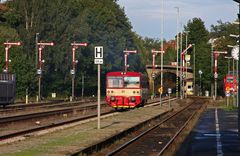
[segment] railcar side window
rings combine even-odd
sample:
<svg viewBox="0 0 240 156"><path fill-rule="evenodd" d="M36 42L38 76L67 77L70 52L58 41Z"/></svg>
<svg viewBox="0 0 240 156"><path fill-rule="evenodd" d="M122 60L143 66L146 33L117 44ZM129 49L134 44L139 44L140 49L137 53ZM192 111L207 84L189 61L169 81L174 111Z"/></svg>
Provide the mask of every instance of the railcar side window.
<svg viewBox="0 0 240 156"><path fill-rule="evenodd" d="M110 88L119 88L123 87L123 79L124 78L120 77L109 76L107 79L107 86Z"/></svg>
<svg viewBox="0 0 240 156"><path fill-rule="evenodd" d="M140 77L124 77L124 87L127 88L140 88Z"/></svg>

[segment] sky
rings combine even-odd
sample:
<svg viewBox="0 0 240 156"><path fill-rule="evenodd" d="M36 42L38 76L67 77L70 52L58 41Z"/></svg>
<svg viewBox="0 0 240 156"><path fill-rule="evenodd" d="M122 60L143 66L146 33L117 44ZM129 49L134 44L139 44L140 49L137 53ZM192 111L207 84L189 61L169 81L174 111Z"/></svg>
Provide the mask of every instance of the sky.
<svg viewBox="0 0 240 156"><path fill-rule="evenodd" d="M164 0L164 9L163 13L164 15L163 38L167 40L173 39L177 31L177 9L174 7L179 7L180 18L179 23L179 30L182 30L181 24L186 25L188 21L194 18L194 17L201 18L204 23L206 28L210 31L211 25L217 25L217 21L220 20L223 22L232 22L237 19L238 8L238 4L232 0ZM159 39L161 38L161 4L162 0L119 0L118 3L121 7L123 7L128 18L133 27L133 31L134 31L141 36L144 37Z"/></svg>

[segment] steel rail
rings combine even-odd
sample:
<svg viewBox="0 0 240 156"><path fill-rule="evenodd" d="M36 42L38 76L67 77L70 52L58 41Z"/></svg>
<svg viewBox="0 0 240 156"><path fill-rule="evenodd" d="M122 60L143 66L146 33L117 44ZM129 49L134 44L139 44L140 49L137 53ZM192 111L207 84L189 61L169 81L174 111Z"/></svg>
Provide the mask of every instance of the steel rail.
<svg viewBox="0 0 240 156"><path fill-rule="evenodd" d="M23 120L27 120L35 118L39 118L48 116L53 115L55 115L72 112L74 111L79 111L89 109L96 109L96 106L98 105L91 105L93 106L88 106L88 108L79 106L77 110L76 109L76 107L59 110L55 110L46 112L42 112L30 114L21 115L17 116L13 116L2 118L0 118L0 124L5 124L13 122L15 122ZM0 135L0 141L23 135L27 135L26 134L35 132L47 129L56 127L61 126L72 123L93 118L97 116L97 114L93 114L95 115L89 115L82 117L77 118L69 120L56 123L51 123L40 127L30 128L26 130L20 130L20 131L2 135ZM108 115L112 113L116 113L116 111L111 110L108 112L102 113L102 115ZM152 102L148 104L153 106L159 104L159 101L155 102ZM174 98L173 98L174 100L176 99ZM107 105L104 106L107 107Z"/></svg>
<svg viewBox="0 0 240 156"><path fill-rule="evenodd" d="M53 123L43 126L35 128L31 128L29 129L16 132L7 134L5 135L0 136L0 141L1 141L15 137L24 135L35 132L48 129L69 124L76 122L77 122L89 119L94 118L98 115L96 114L92 115L89 115L84 117L80 117L75 119L70 120L57 123ZM115 111L108 111L110 112L102 113L102 115L108 115L112 113L115 113Z"/></svg>
<svg viewBox="0 0 240 156"><path fill-rule="evenodd" d="M68 113L72 113L74 111L80 111L88 109L95 109L96 107L96 105L91 105L89 106L77 106L69 108L64 108L58 109L47 111L33 113L17 115L11 116L1 117L0 120L0 124L6 124L10 122L17 122L23 120L30 120L38 118L45 118L51 116L55 116ZM108 105L103 106L105 107Z"/></svg>
<svg viewBox="0 0 240 156"><path fill-rule="evenodd" d="M53 101L37 103L22 104L10 105L5 108L0 110L1 113L13 112L15 111L24 110L32 108L47 108L58 107L65 106L67 107L79 104L87 103L96 102L96 100L82 101L66 102L65 102L62 100L56 100L58 101Z"/></svg>
<svg viewBox="0 0 240 156"><path fill-rule="evenodd" d="M186 127L188 124L193 118L197 113L197 109L188 119L184 124L177 132L173 137L162 149L158 154L158 156L162 155L166 150L169 146L170 148L170 146L179 135Z"/></svg>
<svg viewBox="0 0 240 156"><path fill-rule="evenodd" d="M116 149L107 154L107 156L111 156L115 154L120 152L120 151L124 149L128 146L141 138L153 130L157 128L161 125L163 124L177 115L186 110L191 106L193 105L191 104L188 105L182 109L174 113L174 114L160 122L160 123L149 129L142 133L136 137L127 142Z"/></svg>

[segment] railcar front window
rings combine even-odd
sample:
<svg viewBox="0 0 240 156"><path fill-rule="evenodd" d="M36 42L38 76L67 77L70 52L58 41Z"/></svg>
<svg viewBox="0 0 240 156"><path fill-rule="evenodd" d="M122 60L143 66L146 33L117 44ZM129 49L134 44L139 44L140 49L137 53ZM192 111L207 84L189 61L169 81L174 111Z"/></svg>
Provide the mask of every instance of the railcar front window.
<svg viewBox="0 0 240 156"><path fill-rule="evenodd" d="M233 82L233 78L227 78L227 82Z"/></svg>
<svg viewBox="0 0 240 156"><path fill-rule="evenodd" d="M108 77L107 80L108 80L107 83L108 87L111 88L119 88L123 87L123 78L121 77Z"/></svg>
<svg viewBox="0 0 240 156"><path fill-rule="evenodd" d="M124 87L127 88L140 88L140 77L124 77Z"/></svg>

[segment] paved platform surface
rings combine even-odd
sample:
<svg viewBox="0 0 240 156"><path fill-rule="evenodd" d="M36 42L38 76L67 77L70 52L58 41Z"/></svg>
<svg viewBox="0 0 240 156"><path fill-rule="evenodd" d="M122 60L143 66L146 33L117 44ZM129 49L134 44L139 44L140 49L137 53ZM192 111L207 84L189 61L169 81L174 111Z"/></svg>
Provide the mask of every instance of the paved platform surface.
<svg viewBox="0 0 240 156"><path fill-rule="evenodd" d="M181 148L177 155L180 156L213 156L215 155L220 156L224 155L225 156L240 156L240 139L238 136L238 116L237 111L230 111L219 108L210 108L203 114L195 127L192 131L187 139L181 147Z"/></svg>

